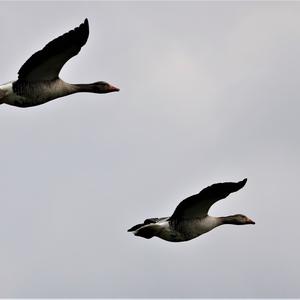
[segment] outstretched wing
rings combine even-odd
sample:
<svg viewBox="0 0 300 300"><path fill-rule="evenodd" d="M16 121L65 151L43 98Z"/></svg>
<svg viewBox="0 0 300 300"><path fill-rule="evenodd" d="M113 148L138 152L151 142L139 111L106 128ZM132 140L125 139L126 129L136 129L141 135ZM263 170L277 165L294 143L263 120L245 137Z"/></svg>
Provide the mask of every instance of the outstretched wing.
<svg viewBox="0 0 300 300"><path fill-rule="evenodd" d="M49 80L53 80L58 78L59 73L63 66L69 59L78 54L82 46L85 45L89 35L89 26L88 21L86 18L85 21L78 27L62 35L48 43L43 49L33 54L23 65L18 72L19 76L19 80L32 81Z"/></svg>
<svg viewBox="0 0 300 300"><path fill-rule="evenodd" d="M236 183L230 182L220 183L214 184L205 188L199 193L195 195L189 197L182 201L176 208L173 214L170 218L170 220L188 219L199 218L206 216L211 206L216 202L222 199L227 197L230 193L235 192L241 189L246 183L247 179L242 180Z"/></svg>

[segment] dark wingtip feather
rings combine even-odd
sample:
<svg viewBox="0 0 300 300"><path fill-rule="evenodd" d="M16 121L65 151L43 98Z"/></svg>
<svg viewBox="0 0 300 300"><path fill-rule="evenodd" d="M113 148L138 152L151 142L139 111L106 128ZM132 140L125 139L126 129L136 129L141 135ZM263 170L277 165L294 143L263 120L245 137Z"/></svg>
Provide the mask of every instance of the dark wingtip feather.
<svg viewBox="0 0 300 300"><path fill-rule="evenodd" d="M86 36L85 37L82 41L82 45L80 46L83 46L86 42L88 38L89 34L89 23L87 18L85 18L84 22L78 26L79 27L73 29L73 31L77 31L75 30L81 31L82 36Z"/></svg>
<svg viewBox="0 0 300 300"><path fill-rule="evenodd" d="M87 18L85 18L84 22L81 24L86 27L89 32L89 23Z"/></svg>
<svg viewBox="0 0 300 300"><path fill-rule="evenodd" d="M242 189L243 186L244 187L247 182L247 178L244 178L243 180L239 182Z"/></svg>

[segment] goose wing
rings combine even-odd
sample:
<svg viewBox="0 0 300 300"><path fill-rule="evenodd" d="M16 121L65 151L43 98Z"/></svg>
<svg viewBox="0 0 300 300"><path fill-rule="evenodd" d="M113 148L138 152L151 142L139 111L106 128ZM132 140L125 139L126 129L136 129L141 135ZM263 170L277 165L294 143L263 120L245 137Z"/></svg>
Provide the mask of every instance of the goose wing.
<svg viewBox="0 0 300 300"><path fill-rule="evenodd" d="M233 182L217 183L212 185L205 188L197 194L189 197L182 201L176 208L173 214L170 218L170 220L190 219L197 218L205 217L207 214L211 206L216 202L222 199L227 197L230 193L235 192L241 189L246 183L247 179L237 182Z"/></svg>
<svg viewBox="0 0 300 300"><path fill-rule="evenodd" d="M64 65L69 59L78 54L82 46L85 45L89 35L89 27L88 20L86 19L81 25L70 31L62 35L48 43L43 49L33 54L23 65L18 72L19 76L19 80L32 81L48 80L52 80L57 79L60 71Z"/></svg>

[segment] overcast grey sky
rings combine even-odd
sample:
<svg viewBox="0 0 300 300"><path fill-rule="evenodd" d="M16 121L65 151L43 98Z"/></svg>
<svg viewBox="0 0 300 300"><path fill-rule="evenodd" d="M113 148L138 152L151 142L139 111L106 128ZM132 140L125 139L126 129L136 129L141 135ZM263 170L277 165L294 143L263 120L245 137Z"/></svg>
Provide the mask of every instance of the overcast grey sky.
<svg viewBox="0 0 300 300"><path fill-rule="evenodd" d="M59 99L38 107L24 109L0 105L1 154L0 159L0 297L300 297L299 187L300 35L300 2L68 2L0 2L1 68L0 79L2 83L15 79L18 70L28 57L52 39L78 25L88 16L90 24L90 38L80 53L65 66L61 75L64 80L79 83L105 80L120 88L121 92L104 95L78 94ZM155 238L148 240L136 237L126 232L129 227L149 217L169 216L181 200L215 182L240 180L246 177L248 182L244 189L217 203L209 213L216 216L244 213L257 222L255 226L222 226L192 241L181 243L171 243Z"/></svg>

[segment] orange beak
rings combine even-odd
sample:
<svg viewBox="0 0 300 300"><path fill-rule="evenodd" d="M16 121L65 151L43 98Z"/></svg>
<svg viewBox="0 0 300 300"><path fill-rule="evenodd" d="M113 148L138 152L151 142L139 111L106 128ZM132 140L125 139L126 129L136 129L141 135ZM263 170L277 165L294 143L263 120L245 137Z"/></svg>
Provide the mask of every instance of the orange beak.
<svg viewBox="0 0 300 300"><path fill-rule="evenodd" d="M120 89L114 86L110 85L109 90L109 92L116 92L120 91Z"/></svg>
<svg viewBox="0 0 300 300"><path fill-rule="evenodd" d="M251 218L248 218L247 223L248 224L255 224L255 222L250 219Z"/></svg>

